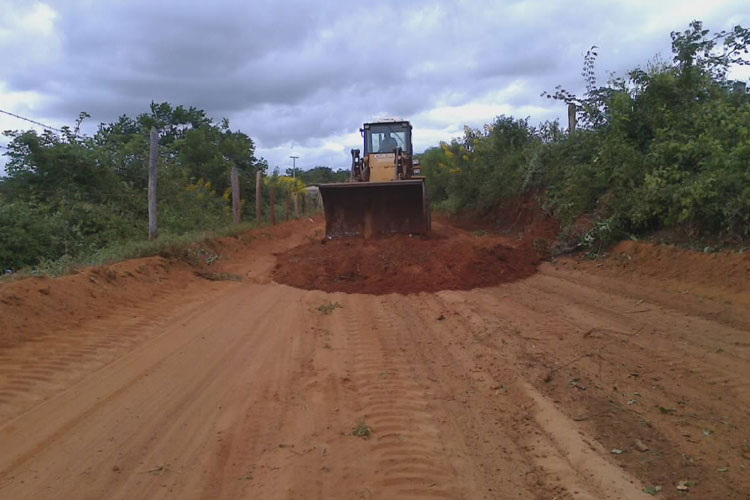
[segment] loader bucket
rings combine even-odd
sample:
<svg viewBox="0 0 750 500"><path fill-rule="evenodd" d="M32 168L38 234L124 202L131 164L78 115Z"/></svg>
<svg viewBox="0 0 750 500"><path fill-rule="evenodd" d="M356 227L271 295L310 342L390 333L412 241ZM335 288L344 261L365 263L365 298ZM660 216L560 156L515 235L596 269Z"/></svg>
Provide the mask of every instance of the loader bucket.
<svg viewBox="0 0 750 500"><path fill-rule="evenodd" d="M360 182L325 184L319 185L326 219L326 238L334 238L352 236L370 237L395 233L424 234L430 230L430 218L424 182L421 178L383 182Z"/></svg>

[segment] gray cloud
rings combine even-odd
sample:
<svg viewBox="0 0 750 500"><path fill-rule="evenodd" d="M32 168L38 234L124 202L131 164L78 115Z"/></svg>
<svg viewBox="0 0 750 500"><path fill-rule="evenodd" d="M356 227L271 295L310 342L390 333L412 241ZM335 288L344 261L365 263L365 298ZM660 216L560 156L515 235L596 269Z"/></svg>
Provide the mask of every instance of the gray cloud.
<svg viewBox="0 0 750 500"><path fill-rule="evenodd" d="M91 113L93 122L114 120L118 115L143 112L152 100L201 107L217 120L225 116L255 139L261 148L281 164L285 147L303 149L311 162L347 163L347 147L322 149L322 144L355 132L362 122L380 114L401 115L434 129L458 134L464 121L487 119L506 110L543 109L533 121L563 115L563 110L538 95L559 83L574 91L581 89L580 69L584 52L594 43L600 47L599 73L606 79L606 70L621 72L645 62L659 51L669 56L669 30L683 29L692 18L702 18L711 29L724 29L730 22L748 24L748 8L739 0L711 6L701 2L625 2L618 4L596 2L510 1L386 1L344 4L336 1L227 1L223 2L151 1L106 2L61 0L48 2L55 15L50 28L43 22L17 21L40 6L18 1L8 4L12 26L0 26L0 53L5 67L0 80L7 92L34 91L42 100L35 105L14 101L19 110L32 109L39 115L70 123L80 110ZM461 116L461 110L479 101L487 112ZM436 118L432 110L446 106L457 113Z"/></svg>

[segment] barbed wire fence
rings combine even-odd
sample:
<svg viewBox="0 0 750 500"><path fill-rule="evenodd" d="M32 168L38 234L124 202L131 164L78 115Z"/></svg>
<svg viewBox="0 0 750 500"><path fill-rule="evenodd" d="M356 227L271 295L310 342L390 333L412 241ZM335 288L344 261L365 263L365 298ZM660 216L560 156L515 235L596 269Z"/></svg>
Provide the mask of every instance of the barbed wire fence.
<svg viewBox="0 0 750 500"><path fill-rule="evenodd" d="M0 113L34 124L39 126L47 130L53 131L59 133L63 133L63 130L40 122L36 120L23 116L17 114L6 110L0 109ZM0 144L0 150L11 151L7 144ZM0 164L0 177L4 170L3 166L4 165Z"/></svg>
<svg viewBox="0 0 750 500"><path fill-rule="evenodd" d="M1 109L0 108L0 113L7 115L35 124L44 128L50 130L60 133L64 133L61 129L47 125L35 120Z"/></svg>
<svg viewBox="0 0 750 500"><path fill-rule="evenodd" d="M156 239L159 232L157 209L157 165L159 142L159 137L156 130L152 128L149 139L149 160L147 165L149 181L147 198L149 210L149 239ZM256 179L256 212L255 217L258 224L262 223L263 219L262 213L263 199L270 194L270 199L267 200L271 225L276 223L276 185L264 186L262 172L258 171ZM233 167L231 174L231 205L232 223L238 226L242 221L242 206L240 194L241 190L239 172ZM59 128L43 123L37 120L2 109L0 113L33 124L46 130L63 135L68 127ZM6 173L4 159L12 149L9 144L0 144L0 180ZM92 193L118 198L124 194L119 190L103 190L99 188L89 188ZM303 198L302 215L306 215L311 211L316 211L320 206L311 197L309 205ZM50 196L60 193L60 189L35 189L35 193ZM286 193L286 219L290 219L289 214L290 197L296 198L297 193ZM299 211L295 210L295 217L300 216ZM303 197L308 197L307 193L303 193Z"/></svg>

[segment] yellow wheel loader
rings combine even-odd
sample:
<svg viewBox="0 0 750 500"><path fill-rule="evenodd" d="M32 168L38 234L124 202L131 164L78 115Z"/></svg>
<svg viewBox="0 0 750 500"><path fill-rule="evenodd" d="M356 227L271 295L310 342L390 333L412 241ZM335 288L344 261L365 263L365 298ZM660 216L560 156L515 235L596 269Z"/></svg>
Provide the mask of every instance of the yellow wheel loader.
<svg viewBox="0 0 750 500"><path fill-rule="evenodd" d="M349 182L319 185L326 219L326 238L353 236L371 237L396 233L425 234L431 230L430 213L424 178L420 174L418 161L413 160L411 135L412 129L409 121L393 121L366 123L360 131L364 139L364 155L357 149L351 150L352 162Z"/></svg>

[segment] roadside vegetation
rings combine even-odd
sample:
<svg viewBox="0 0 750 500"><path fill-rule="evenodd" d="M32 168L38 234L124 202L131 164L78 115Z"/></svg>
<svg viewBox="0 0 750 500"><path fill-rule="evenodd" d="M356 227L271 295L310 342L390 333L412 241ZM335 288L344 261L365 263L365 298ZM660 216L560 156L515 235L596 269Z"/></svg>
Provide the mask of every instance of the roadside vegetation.
<svg viewBox="0 0 750 500"><path fill-rule="evenodd" d="M747 54L750 31L741 27L712 34L696 20L685 32L672 32L672 61L655 60L620 77L614 76L604 85L598 85L595 75L596 47L591 48L584 60L585 95L577 96L559 87L543 96L576 106L578 129L572 134L554 121L531 127L528 120L502 116L480 130L466 128L464 136L426 151L421 157L422 171L427 177L432 207L455 214L468 211L485 216L503 202L525 196L536 195L543 207L560 220L566 233L583 246L597 247L619 239L671 229L692 238L735 244L750 240L750 99L745 82L727 79L730 67L750 64Z"/></svg>
<svg viewBox="0 0 750 500"><path fill-rule="evenodd" d="M311 185L327 183L342 182L348 181L350 177L350 169L341 169L334 171L330 167L322 166L317 166L304 171L297 170L296 177L307 185ZM292 174L291 169L287 169L286 174L288 176Z"/></svg>
<svg viewBox="0 0 750 500"><path fill-rule="evenodd" d="M307 184L326 182L338 174L327 167L317 167L308 172L300 172L296 179L280 175L277 168L270 172L266 160L255 158L255 144L247 134L231 129L227 120L215 123L203 110L152 102L149 112L133 117L123 115L114 123L100 124L94 136L83 135L79 128L88 115L82 112L74 127L63 127L62 133L15 130L4 133L12 139L6 153L6 176L0 179L0 262L1 271L34 268L42 273L57 274L68 272L77 265L95 265L122 259L168 252L207 238L225 236L250 229L254 222L232 227L230 177L231 167L237 167L240 177L243 218L255 222L256 171L264 172L262 214L268 219L270 186L276 187L276 215L280 220L285 212L285 200L288 193L301 192ZM158 187L159 239L147 241L147 200L149 132L153 125L159 131Z"/></svg>

